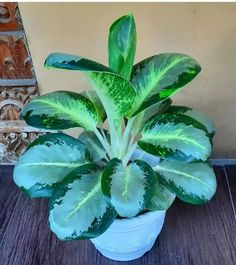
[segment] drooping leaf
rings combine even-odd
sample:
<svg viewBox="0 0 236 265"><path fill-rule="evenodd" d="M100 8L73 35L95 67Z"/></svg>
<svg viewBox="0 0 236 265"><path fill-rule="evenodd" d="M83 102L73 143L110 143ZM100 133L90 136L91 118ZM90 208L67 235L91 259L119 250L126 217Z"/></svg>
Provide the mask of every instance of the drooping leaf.
<svg viewBox="0 0 236 265"><path fill-rule="evenodd" d="M187 116L180 114L175 114L171 115L168 113L162 114L150 120L145 126L142 132L142 136L138 143L139 147L149 153L165 158L171 158L178 159L184 161L188 161L201 160L203 161L207 160L211 153L212 148L208 133L207 132L205 127L197 121Z"/></svg>
<svg viewBox="0 0 236 265"><path fill-rule="evenodd" d="M130 218L136 216L141 210L145 209L146 205L149 201L153 195L156 187L156 180L155 175L151 167L145 162L137 159L124 168L121 161L115 158L106 165L106 166L103 172L102 179L102 192L110 201L119 215L125 217Z"/></svg>
<svg viewBox="0 0 236 265"><path fill-rule="evenodd" d="M201 123L205 126L210 136L213 137L215 133L215 127L213 121L203 113L199 111L198 110L183 106L172 106L169 108L168 109L167 113L183 114L187 116L191 117Z"/></svg>
<svg viewBox="0 0 236 265"><path fill-rule="evenodd" d="M131 77L131 82L135 88L137 93L134 107L130 113L132 115L158 102L168 98L175 93L182 87L188 83L200 72L201 68L199 64L195 60L188 56L183 54L173 53L167 53L150 57L140 62L134 66Z"/></svg>
<svg viewBox="0 0 236 265"><path fill-rule="evenodd" d="M92 102L96 109L98 114L99 120L99 124L101 124L105 121L106 117L106 113L104 108L100 100L95 91L91 90L88 90L84 91L80 94L82 95L89 99Z"/></svg>
<svg viewBox="0 0 236 265"><path fill-rule="evenodd" d="M127 15L120 18L113 23L110 28L109 33L108 47L109 51L109 65L111 69L120 74L129 80L133 65L135 55L136 45L136 30L135 23L133 15Z"/></svg>
<svg viewBox="0 0 236 265"><path fill-rule="evenodd" d="M147 209L152 211L161 210L166 210L171 206L174 201L176 197L175 193L172 192L167 188L160 182L158 182L158 185L153 196L147 206Z"/></svg>
<svg viewBox="0 0 236 265"><path fill-rule="evenodd" d="M46 129L52 129L56 130L61 129L67 129L75 127L82 127L85 129L90 131L95 129L98 122L98 114L96 109L91 101L85 97L77 93L68 91L57 91L34 98L30 103L26 105L22 112L22 116L27 123L28 124L34 127Z"/></svg>
<svg viewBox="0 0 236 265"><path fill-rule="evenodd" d="M193 204L199 204L204 203L210 200L214 194L217 186L216 179L213 169L206 163L180 163L176 161L172 161L164 160L159 165L155 167L155 171L159 174L164 184L168 186L180 199L186 202Z"/></svg>
<svg viewBox="0 0 236 265"><path fill-rule="evenodd" d="M98 166L94 164L87 164L76 169L69 174L57 187L50 199L50 208L49 221L51 230L56 234L58 238L62 240L83 239L97 237L109 227L117 215L113 207L108 204L101 191L101 177L102 173Z"/></svg>
<svg viewBox="0 0 236 265"><path fill-rule="evenodd" d="M49 134L41 136L31 144L28 147L24 154L20 158L15 166L13 175L15 183L28 195L31 197L47 197L51 196L53 190L58 183L75 168L90 161L90 156L88 151L80 141L70 136L59 133Z"/></svg>
<svg viewBox="0 0 236 265"><path fill-rule="evenodd" d="M106 152L104 148L98 139L96 135L92 132L87 132L85 131L81 133L78 139L84 144L89 151L92 159L95 163L96 162L106 157Z"/></svg>
<svg viewBox="0 0 236 265"><path fill-rule="evenodd" d="M167 100L157 103L147 108L140 112L135 116L133 118L135 119L133 123L133 125L131 131L132 134L135 135L140 131L142 130L146 122L151 119L151 118L163 113L164 112L168 109L171 104L172 100L168 99Z"/></svg>
<svg viewBox="0 0 236 265"><path fill-rule="evenodd" d="M107 67L87 59L82 58L78 56L71 55L60 53L51 53L47 58L45 62L45 67L51 68L55 68L71 70L77 70L85 72L86 75L92 84L106 111L106 113L110 115L115 119L126 116L132 107L136 94L135 90L130 82L121 76L117 74L113 73L111 69Z"/></svg>

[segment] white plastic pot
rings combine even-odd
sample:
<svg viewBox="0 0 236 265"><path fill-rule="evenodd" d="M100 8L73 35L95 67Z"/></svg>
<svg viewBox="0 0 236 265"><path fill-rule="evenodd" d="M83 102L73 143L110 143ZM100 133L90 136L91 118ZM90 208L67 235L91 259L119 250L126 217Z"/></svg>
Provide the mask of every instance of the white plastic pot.
<svg viewBox="0 0 236 265"><path fill-rule="evenodd" d="M106 257L113 260L120 261L128 261L133 260L139 258L152 248L158 235L163 227L166 211L151 211L142 215L129 219L116 219L112 225L100 236L91 240L94 245L99 252Z"/></svg>

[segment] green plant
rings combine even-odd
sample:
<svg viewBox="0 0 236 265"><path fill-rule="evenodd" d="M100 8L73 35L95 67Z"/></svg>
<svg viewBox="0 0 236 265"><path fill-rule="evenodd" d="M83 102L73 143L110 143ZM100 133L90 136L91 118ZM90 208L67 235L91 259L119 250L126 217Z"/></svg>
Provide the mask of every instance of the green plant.
<svg viewBox="0 0 236 265"><path fill-rule="evenodd" d="M131 218L147 210L167 210L177 195L181 200L193 204L205 203L214 195L216 188L216 181L213 169L207 162L212 150L212 140L215 130L213 124L204 114L188 107L172 106L169 97L173 95L194 78L201 70L200 65L192 58L184 54L170 53L155 55L133 65L136 46L136 30L133 15L126 15L114 22L110 28L108 45L109 67L78 56L59 53L50 54L45 61L45 67L80 71L84 73L92 85L92 89L79 94L67 91L58 91L34 98L23 110L22 116L29 125L42 129L61 130L81 126L85 131L76 139L68 135L58 132L41 136L31 144L20 158L14 170L14 181L30 197L50 197L49 223L52 230L61 239L80 239L96 237L105 231L112 223L117 216ZM145 152L160 158L159 162L153 166L149 165L148 159L144 162ZM136 149L144 150L139 159L132 159ZM104 122L107 118L108 130L104 129Z"/></svg>

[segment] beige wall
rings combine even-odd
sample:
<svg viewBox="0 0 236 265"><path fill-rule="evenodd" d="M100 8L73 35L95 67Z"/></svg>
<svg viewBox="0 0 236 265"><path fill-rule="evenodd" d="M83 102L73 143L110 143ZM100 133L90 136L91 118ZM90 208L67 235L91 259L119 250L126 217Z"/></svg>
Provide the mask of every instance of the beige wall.
<svg viewBox="0 0 236 265"><path fill-rule="evenodd" d="M86 3L20 3L20 8L39 84L41 94L51 91L64 89L78 91L88 88L88 84L83 76L76 72L47 70L43 68L43 61L49 53L56 51L78 54L105 64L107 60L107 31L112 21L122 15L132 11L135 16L138 34L138 43L136 57L136 62L150 55L166 52L179 52L188 54L197 59L203 68L202 72L194 81L173 98L175 104L183 104L197 108L203 111L213 119L217 128L217 132L214 142L214 156L232 156L236 154L236 39L236 4L229 4L179 3L175 4L171 3Z"/></svg>

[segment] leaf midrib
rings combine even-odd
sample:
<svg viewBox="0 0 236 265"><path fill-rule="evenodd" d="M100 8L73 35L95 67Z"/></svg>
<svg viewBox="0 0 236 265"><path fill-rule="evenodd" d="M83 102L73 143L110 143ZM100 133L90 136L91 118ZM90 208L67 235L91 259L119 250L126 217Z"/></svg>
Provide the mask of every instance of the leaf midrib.
<svg viewBox="0 0 236 265"><path fill-rule="evenodd" d="M94 194L99 191L100 187L100 177L99 180L92 190L88 193L86 197L80 201L72 212L67 215L64 219L64 223L65 222L79 210L83 205L87 203L88 200L92 197L93 197Z"/></svg>
<svg viewBox="0 0 236 265"><path fill-rule="evenodd" d="M72 168L80 166L83 163L75 163L71 162L69 163L53 162L37 162L33 163L28 163L22 164L16 167L18 168L28 166L50 166L65 167Z"/></svg>
<svg viewBox="0 0 236 265"><path fill-rule="evenodd" d="M155 171L156 170L160 172L167 171L165 172L173 173L179 175L186 176L184 177L192 179L204 185L210 190L213 192L214 192L214 191L210 185L209 185L205 182L195 177L194 176L184 172L178 170L165 168L166 167L162 167L158 165L155 167Z"/></svg>
<svg viewBox="0 0 236 265"><path fill-rule="evenodd" d="M166 141L171 140L181 140L185 142L191 143L200 148L206 150L206 147L205 146L200 144L196 141L192 139L188 138L182 136L182 137L174 135L170 135L166 136L164 135L160 135L157 134L157 135L148 136L144 136L143 139L144 141L148 141L152 140L150 141L156 140L158 144L158 140L163 139L167 138L166 139ZM160 144L161 146L161 143Z"/></svg>
<svg viewBox="0 0 236 265"><path fill-rule="evenodd" d="M35 99L34 102L39 102L50 105L52 107L56 109L59 109L60 111L65 113L69 115L72 120L76 121L79 125L84 125L82 126L89 128L86 126L89 125L89 127L93 128L95 127L94 124L87 123L87 125L86 124L83 120L79 119L79 116L75 115L74 111L71 110L67 108L63 108L62 104L60 103L57 104L51 101L49 101L41 99ZM97 121L94 120L96 125L96 123ZM78 102L75 104L79 104Z"/></svg>

